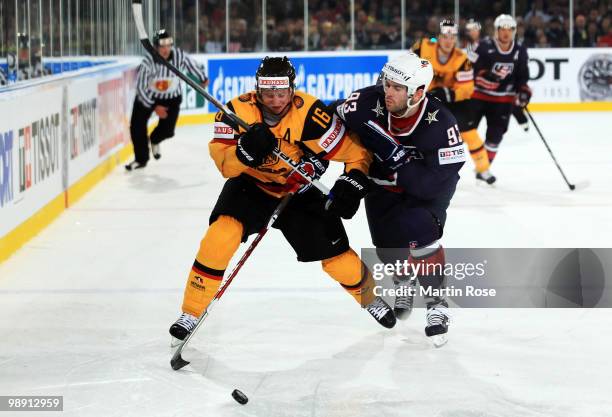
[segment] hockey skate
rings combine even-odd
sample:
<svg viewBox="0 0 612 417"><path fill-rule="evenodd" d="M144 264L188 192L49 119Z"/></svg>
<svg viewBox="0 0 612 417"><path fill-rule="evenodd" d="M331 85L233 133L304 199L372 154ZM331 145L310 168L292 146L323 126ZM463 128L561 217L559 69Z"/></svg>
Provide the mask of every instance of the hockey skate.
<svg viewBox="0 0 612 417"><path fill-rule="evenodd" d="M446 344L448 340L447 335L450 322L450 314L447 302L445 301L441 301L436 304L429 305L426 314L426 319L427 323L425 330L426 335L432 342L436 348L440 347Z"/></svg>
<svg viewBox="0 0 612 417"><path fill-rule="evenodd" d="M125 169L128 171L145 168L147 164L146 163L142 164L134 160L135 161L130 162L129 164L125 165Z"/></svg>
<svg viewBox="0 0 612 417"><path fill-rule="evenodd" d="M483 181L490 185L494 184L496 182L496 178L495 176L491 174L489 170L480 173L476 173L476 179L482 181Z"/></svg>
<svg viewBox="0 0 612 417"><path fill-rule="evenodd" d="M366 306L368 313L374 317L378 323L387 328L393 328L396 323L396 319L392 309L381 297L376 297L371 303Z"/></svg>
<svg viewBox="0 0 612 417"><path fill-rule="evenodd" d="M161 156L160 144L151 144L151 151L154 158L154 159L158 160L162 157Z"/></svg>
<svg viewBox="0 0 612 417"><path fill-rule="evenodd" d="M395 277L394 279L394 283L396 294L394 306L394 313L396 318L400 320L406 320L411 315L414 304L414 298L416 287L416 276L408 279L402 279Z"/></svg>
<svg viewBox="0 0 612 417"><path fill-rule="evenodd" d="M186 313L182 313L175 323L170 327L169 332L173 338L171 343L171 347L175 347L188 336L195 327L197 322L198 318Z"/></svg>

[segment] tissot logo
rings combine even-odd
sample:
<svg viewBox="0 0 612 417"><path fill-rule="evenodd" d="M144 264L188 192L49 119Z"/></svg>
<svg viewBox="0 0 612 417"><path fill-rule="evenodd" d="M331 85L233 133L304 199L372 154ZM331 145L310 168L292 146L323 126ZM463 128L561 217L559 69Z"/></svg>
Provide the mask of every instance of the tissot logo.
<svg viewBox="0 0 612 417"><path fill-rule="evenodd" d="M398 75L404 79L406 81L410 79L410 76L409 76L402 71L390 65L386 64L384 68L384 69L394 73Z"/></svg>
<svg viewBox="0 0 612 417"><path fill-rule="evenodd" d="M31 125L23 127L18 130L19 152L19 164L20 182L19 191L23 192L28 189L33 185L43 181L59 169L59 157L60 120L59 113L54 114L33 122Z"/></svg>
<svg viewBox="0 0 612 417"><path fill-rule="evenodd" d="M561 64L568 64L570 59L564 58L547 58L543 60L536 58L530 58L529 61L530 76L530 80L537 80L541 78L546 74L552 70L553 80L557 81L561 80L562 70L565 67Z"/></svg>
<svg viewBox="0 0 612 417"><path fill-rule="evenodd" d="M95 130L97 122L96 113L97 101L95 98L74 107L70 110L71 117L70 122L70 158L73 159L94 147L96 140Z"/></svg>
<svg viewBox="0 0 612 417"><path fill-rule="evenodd" d="M12 169L13 134L12 130L7 132L0 132L0 207L3 207L7 203L13 201Z"/></svg>

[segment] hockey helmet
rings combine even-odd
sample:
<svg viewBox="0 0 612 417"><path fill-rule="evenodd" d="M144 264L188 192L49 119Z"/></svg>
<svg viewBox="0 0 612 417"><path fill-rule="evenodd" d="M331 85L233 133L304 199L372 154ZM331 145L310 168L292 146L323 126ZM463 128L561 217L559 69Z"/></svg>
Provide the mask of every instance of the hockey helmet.
<svg viewBox="0 0 612 417"><path fill-rule="evenodd" d="M445 35L454 35L454 36L458 35L458 27L455 23L453 19L443 19L442 21L441 19L439 26L440 30L440 34Z"/></svg>
<svg viewBox="0 0 612 417"><path fill-rule="evenodd" d="M481 31L481 24L477 21L474 19L472 18L468 20L465 26L466 30L470 31L475 30Z"/></svg>
<svg viewBox="0 0 612 417"><path fill-rule="evenodd" d="M170 35L166 30L167 29L159 29L155 34L153 39L153 43L155 47L166 46L172 46L173 44L173 39Z"/></svg>
<svg viewBox="0 0 612 417"><path fill-rule="evenodd" d="M511 15L505 14L501 14L497 16L494 22L495 33L495 37L498 38L498 30L501 28L512 29L513 35L516 33L517 23L515 19Z"/></svg>
<svg viewBox="0 0 612 417"><path fill-rule="evenodd" d="M387 79L406 87L408 96L407 103L408 109L418 106L425 96L425 94L417 103L411 104L410 102L415 93L420 89L427 91L433 78L433 69L431 63L412 52L410 52L399 56L391 60L385 64L382 70L383 76L383 87Z"/></svg>
<svg viewBox="0 0 612 417"><path fill-rule="evenodd" d="M295 88L296 71L292 63L286 56L282 57L271 57L267 56L261 60L261 61L256 73L256 88L259 94L260 89L283 89L288 88L293 91Z"/></svg>

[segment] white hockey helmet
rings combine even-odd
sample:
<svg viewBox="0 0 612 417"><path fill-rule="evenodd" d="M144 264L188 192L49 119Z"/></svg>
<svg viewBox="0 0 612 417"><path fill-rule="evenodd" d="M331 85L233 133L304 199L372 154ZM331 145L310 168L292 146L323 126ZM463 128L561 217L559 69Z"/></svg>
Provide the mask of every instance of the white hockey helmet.
<svg viewBox="0 0 612 417"><path fill-rule="evenodd" d="M421 102L425 95L415 104L409 103L417 90L422 88L426 92L433 78L433 69L431 63L412 52L410 52L399 56L391 60L385 64L382 70L384 86L386 79L407 87L407 104L408 109L417 106Z"/></svg>
<svg viewBox="0 0 612 417"><path fill-rule="evenodd" d="M512 29L514 35L516 33L517 23L515 19L511 15L505 14L501 14L497 16L494 22L495 34L496 39L498 35L497 31L501 28Z"/></svg>
<svg viewBox="0 0 612 417"><path fill-rule="evenodd" d="M481 24L477 21L474 19L472 18L468 20L465 26L466 30L470 31L475 30L481 31Z"/></svg>
<svg viewBox="0 0 612 417"><path fill-rule="evenodd" d="M439 26L440 30L440 34L447 35L452 35L457 36L458 34L458 27L455 23L453 19L444 19L440 21Z"/></svg>

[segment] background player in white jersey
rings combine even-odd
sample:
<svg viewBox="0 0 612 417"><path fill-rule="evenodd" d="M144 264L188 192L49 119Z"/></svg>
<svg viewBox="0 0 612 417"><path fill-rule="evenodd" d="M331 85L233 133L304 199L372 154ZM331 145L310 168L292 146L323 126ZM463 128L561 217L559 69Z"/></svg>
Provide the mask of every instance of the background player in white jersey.
<svg viewBox="0 0 612 417"><path fill-rule="evenodd" d="M159 118L159 123L150 135L151 148L154 158L158 160L161 156L160 143L164 140L173 137L182 99L179 78L165 66L155 61L151 55L147 53L138 70L137 89L133 107L130 125L130 131L136 159L124 167L129 171L146 167L149 157L149 138L147 128L149 118L155 112ZM208 79L199 64L177 47L173 46L173 39L165 29L160 29L154 36L153 43L162 58L169 61L181 71L190 73L198 77L203 86L208 85Z"/></svg>

